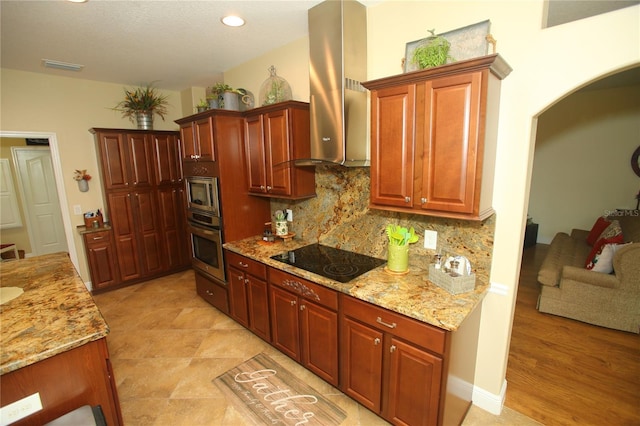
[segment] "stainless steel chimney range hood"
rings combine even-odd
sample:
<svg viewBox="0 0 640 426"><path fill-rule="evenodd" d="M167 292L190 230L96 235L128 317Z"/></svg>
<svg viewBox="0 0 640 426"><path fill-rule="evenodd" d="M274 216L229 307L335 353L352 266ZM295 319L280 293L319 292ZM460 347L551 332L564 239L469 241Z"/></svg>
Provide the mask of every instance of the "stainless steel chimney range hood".
<svg viewBox="0 0 640 426"><path fill-rule="evenodd" d="M311 159L295 161L297 165L304 165L328 163L354 167L370 165L369 146L366 129L367 123L367 90L359 83L366 80L367 24L366 7L355 0L327 0L309 9L310 85L310 127Z"/></svg>

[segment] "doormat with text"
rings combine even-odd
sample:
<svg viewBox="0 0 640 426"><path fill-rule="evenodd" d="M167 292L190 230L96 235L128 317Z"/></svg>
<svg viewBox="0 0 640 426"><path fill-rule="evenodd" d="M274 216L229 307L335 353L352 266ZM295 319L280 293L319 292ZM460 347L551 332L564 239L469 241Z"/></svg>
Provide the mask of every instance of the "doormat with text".
<svg viewBox="0 0 640 426"><path fill-rule="evenodd" d="M212 380L236 407L258 424L277 425L316 426L332 426L339 425L346 417L345 412L319 394L319 392L297 378L267 355L261 353Z"/></svg>

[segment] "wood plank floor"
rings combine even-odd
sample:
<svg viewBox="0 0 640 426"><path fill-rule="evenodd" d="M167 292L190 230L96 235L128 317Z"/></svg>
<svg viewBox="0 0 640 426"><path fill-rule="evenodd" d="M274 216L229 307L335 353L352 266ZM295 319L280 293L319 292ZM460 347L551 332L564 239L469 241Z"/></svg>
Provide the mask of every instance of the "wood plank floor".
<svg viewBox="0 0 640 426"><path fill-rule="evenodd" d="M546 425L640 425L640 335L608 329L553 315L541 313L535 309L540 286L537 282L537 272L549 246L540 244L524 250L523 261L515 311L509 358L506 377L507 381L506 406Z"/></svg>

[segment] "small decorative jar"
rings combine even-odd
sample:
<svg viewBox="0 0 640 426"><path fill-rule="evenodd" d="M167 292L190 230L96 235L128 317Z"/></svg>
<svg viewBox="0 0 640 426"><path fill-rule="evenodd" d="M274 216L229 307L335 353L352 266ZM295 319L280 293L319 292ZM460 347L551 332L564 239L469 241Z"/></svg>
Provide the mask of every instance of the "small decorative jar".
<svg viewBox="0 0 640 426"><path fill-rule="evenodd" d="M288 235L288 224L286 220L277 220L275 221L276 235L279 236L284 236Z"/></svg>

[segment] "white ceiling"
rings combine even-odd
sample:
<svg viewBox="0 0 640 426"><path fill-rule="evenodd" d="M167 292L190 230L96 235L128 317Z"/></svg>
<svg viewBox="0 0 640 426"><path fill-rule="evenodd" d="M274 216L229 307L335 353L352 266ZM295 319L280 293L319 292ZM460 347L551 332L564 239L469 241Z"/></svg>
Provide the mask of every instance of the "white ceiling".
<svg viewBox="0 0 640 426"><path fill-rule="evenodd" d="M157 81L156 86L171 90L181 90L192 86L205 87L222 80L221 73L276 48L307 35L307 10L323 0L201 1L142 1L90 0L85 3L72 3L64 0L26 1L1 0L0 4L1 26L1 66L6 68L133 85ZM84 69L79 72L56 70L42 67L42 58L84 65ZM225 27L219 20L226 14L238 14L245 18L247 24L238 28Z"/></svg>
<svg viewBox="0 0 640 426"><path fill-rule="evenodd" d="M65 0L0 0L0 65L5 68L123 84L133 86L154 82L157 87L169 90L182 90L189 87L207 87L222 80L222 72L305 36L308 32L307 10L324 0L90 0L85 3L72 3ZM610 0L604 1L549 0L548 19L564 22L638 3L638 0ZM62 71L43 67L42 58L85 65L81 72ZM229 28L220 23L220 18L230 13L242 15L248 21L243 27ZM384 0L359 0L368 7ZM631 80L638 81L638 68ZM595 4L599 6L598 10L592 9Z"/></svg>

